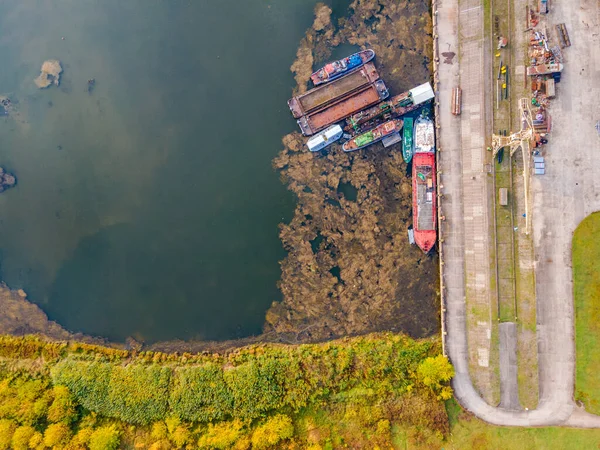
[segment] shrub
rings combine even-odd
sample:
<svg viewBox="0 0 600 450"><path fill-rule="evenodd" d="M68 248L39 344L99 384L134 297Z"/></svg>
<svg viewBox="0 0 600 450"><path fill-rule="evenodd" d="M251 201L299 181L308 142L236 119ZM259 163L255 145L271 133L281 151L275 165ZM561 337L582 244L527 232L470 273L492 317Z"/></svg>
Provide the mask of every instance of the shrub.
<svg viewBox="0 0 600 450"><path fill-rule="evenodd" d="M109 386L112 367L109 363L79 361L75 361L71 359L67 359L58 363L51 371L52 380L55 385L65 385L75 397L76 401L89 410L105 416L114 417L111 413L113 412L109 401Z"/></svg>
<svg viewBox="0 0 600 450"><path fill-rule="evenodd" d="M121 431L113 424L112 425L104 426L98 428L91 434L89 442L89 450L115 450L119 447Z"/></svg>
<svg viewBox="0 0 600 450"><path fill-rule="evenodd" d="M282 406L283 388L285 373L284 368L277 360L269 359L260 362L252 361L225 372L225 380L232 393L234 403L233 416L242 419L252 419L262 416L267 412Z"/></svg>
<svg viewBox="0 0 600 450"><path fill-rule="evenodd" d="M118 418L126 422L147 425L153 421L164 419L168 408L168 392L171 372L169 368L156 365L146 366L139 364L124 367L118 366L113 367L109 388L109 394L110 416Z"/></svg>
<svg viewBox="0 0 600 450"><path fill-rule="evenodd" d="M263 449L274 446L281 441L292 437L294 433L294 429L291 418L285 415L278 414L268 419L261 425L256 428L252 435L252 447L258 449Z"/></svg>
<svg viewBox="0 0 600 450"><path fill-rule="evenodd" d="M225 381L222 368L211 362L197 367L187 367L176 370L173 376L174 380L170 398L170 405L173 412L185 420L205 422L222 420L233 413L233 395Z"/></svg>

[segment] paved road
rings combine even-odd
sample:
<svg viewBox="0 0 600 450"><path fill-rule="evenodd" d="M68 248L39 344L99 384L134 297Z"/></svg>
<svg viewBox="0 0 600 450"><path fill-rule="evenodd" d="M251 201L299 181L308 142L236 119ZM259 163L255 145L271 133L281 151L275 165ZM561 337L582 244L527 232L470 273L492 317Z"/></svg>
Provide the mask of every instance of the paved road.
<svg viewBox="0 0 600 450"><path fill-rule="evenodd" d="M446 350L457 372L452 384L459 403L482 419L492 424L522 426L565 425L583 427L600 427L600 417L589 414L575 406L573 399L575 356L573 333L574 326L570 248L573 230L586 215L600 208L600 140L593 126L600 116L597 100L600 96L600 17L595 0L581 0L554 2L551 20L566 22L574 46L566 50L567 62L553 110L554 130L547 151L547 175L534 179L532 185L537 295L540 402L536 410L518 411L494 407L485 402L475 390L470 377L466 318L465 285L470 275L465 269L472 256L465 247L465 230L470 226L467 212L471 206L471 199L465 204L463 194L473 185L469 172L476 169L477 159L465 151L463 140L466 132L472 136L473 142L482 141L485 134L485 122L480 120L478 128L451 115L449 105L452 88L460 83L463 89L464 111L471 115L484 111L484 83L462 83L473 64L471 46L459 47L459 29L463 29L473 7L466 0L442 0L437 2L439 47L441 52L458 50L459 56L452 65L442 63L439 67L440 132L440 165L444 196L441 206L446 219L442 227L444 262L442 274L446 305Z"/></svg>

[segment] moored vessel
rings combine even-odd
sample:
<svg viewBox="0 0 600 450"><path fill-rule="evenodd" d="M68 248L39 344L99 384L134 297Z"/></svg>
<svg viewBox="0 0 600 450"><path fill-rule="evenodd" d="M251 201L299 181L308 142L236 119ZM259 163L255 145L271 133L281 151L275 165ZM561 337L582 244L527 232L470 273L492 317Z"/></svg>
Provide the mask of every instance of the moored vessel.
<svg viewBox="0 0 600 450"><path fill-rule="evenodd" d="M402 129L403 121L399 119L395 119L384 123L371 130L357 136L343 144L343 151L348 152L358 150L378 142L386 137L398 132Z"/></svg>
<svg viewBox="0 0 600 450"><path fill-rule="evenodd" d="M352 95L336 101L325 108L303 116L297 121L304 135L312 135L325 128L361 110L381 101L388 97L389 93L383 80L379 80L366 86Z"/></svg>
<svg viewBox="0 0 600 450"><path fill-rule="evenodd" d="M434 152L415 152L413 156L412 167L413 213L413 230L415 243L426 253L430 253L436 242L437 236L436 232L437 212L436 177L436 164Z"/></svg>
<svg viewBox="0 0 600 450"><path fill-rule="evenodd" d="M434 98L434 93L430 83L425 83L410 90L395 96L386 101L380 103L350 116L347 120L346 130L357 132L371 128L386 120L393 118L400 117L421 107Z"/></svg>
<svg viewBox="0 0 600 450"><path fill-rule="evenodd" d="M373 63L367 63L362 67L353 72L346 74L335 81L312 89L302 94L300 94L288 100L288 105L295 119L307 114L326 108L331 104L339 100L352 95L371 83L373 83L379 79L379 75Z"/></svg>
<svg viewBox="0 0 600 450"><path fill-rule="evenodd" d="M404 160L407 164L411 162L413 154L413 131L414 121L412 117L408 117L404 119L403 135L402 154Z"/></svg>
<svg viewBox="0 0 600 450"><path fill-rule="evenodd" d="M312 74L311 79L315 86L332 81L359 68L360 67L370 61L375 57L375 53L371 48L351 55L343 59L326 64L326 65Z"/></svg>
<svg viewBox="0 0 600 450"><path fill-rule="evenodd" d="M311 152L316 152L321 150L328 146L337 141L341 138L343 134L343 130L340 126L336 124L326 129L312 137L308 140L306 145Z"/></svg>
<svg viewBox="0 0 600 450"><path fill-rule="evenodd" d="M414 122L414 143L413 150L414 154L419 153L433 153L435 150L435 140L434 125L432 120L424 115L420 115Z"/></svg>

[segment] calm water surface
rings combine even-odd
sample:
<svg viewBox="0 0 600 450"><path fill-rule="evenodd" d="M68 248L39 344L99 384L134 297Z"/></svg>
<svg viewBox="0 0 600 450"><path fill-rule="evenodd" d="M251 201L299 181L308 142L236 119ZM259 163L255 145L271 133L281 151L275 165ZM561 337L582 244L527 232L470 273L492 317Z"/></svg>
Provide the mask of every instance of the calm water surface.
<svg viewBox="0 0 600 450"><path fill-rule="evenodd" d="M276 284L280 274L278 262L284 255L278 237L277 223L289 220L295 203L271 167L271 160L280 149L280 137L295 127L285 104L294 82L289 69L303 33L312 22L315 0L226 0L160 1L156 0L38 1L0 2L0 95L10 95L19 112L0 120L0 164L18 176L18 187L0 195L0 275L12 288L23 288L51 317L69 329L119 340L131 335L150 341L178 338L224 339L259 333L267 307L280 297ZM64 68L60 86L38 91L33 82L44 59L59 58ZM334 1L334 13L343 13L349 1ZM93 93L87 93L87 79L97 80Z"/></svg>

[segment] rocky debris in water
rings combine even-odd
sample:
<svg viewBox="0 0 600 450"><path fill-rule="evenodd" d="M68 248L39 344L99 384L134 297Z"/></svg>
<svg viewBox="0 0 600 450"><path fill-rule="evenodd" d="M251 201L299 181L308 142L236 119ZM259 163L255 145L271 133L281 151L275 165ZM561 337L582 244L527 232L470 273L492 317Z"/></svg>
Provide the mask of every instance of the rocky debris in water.
<svg viewBox="0 0 600 450"><path fill-rule="evenodd" d="M54 84L58 87L60 80L60 73L62 72L62 68L59 61L54 59L45 61L42 65L40 75L34 80L38 88L42 89Z"/></svg>
<svg viewBox="0 0 600 450"><path fill-rule="evenodd" d="M124 349L127 350L140 351L143 347L143 343L137 340L134 337L130 336L127 339L126 337Z"/></svg>
<svg viewBox="0 0 600 450"><path fill-rule="evenodd" d="M307 90L308 83L313 72L313 67L315 60L323 60L331 54L331 48L339 44L339 39L335 41L335 29L331 21L332 9L325 4L320 3L315 6L315 19L311 28L307 31L298 48L296 58L290 69L295 75L297 86L294 90L294 96L303 93Z"/></svg>
<svg viewBox="0 0 600 450"><path fill-rule="evenodd" d="M0 115L8 115L9 113L12 109L13 108L13 104L10 98L6 96L0 96Z"/></svg>
<svg viewBox="0 0 600 450"><path fill-rule="evenodd" d="M96 82L95 78L90 78L92 79L88 79L87 84L87 90L88 94L91 94L95 87Z"/></svg>
<svg viewBox="0 0 600 450"><path fill-rule="evenodd" d="M0 193L16 185L16 179L14 175L7 173L1 166L0 169Z"/></svg>

